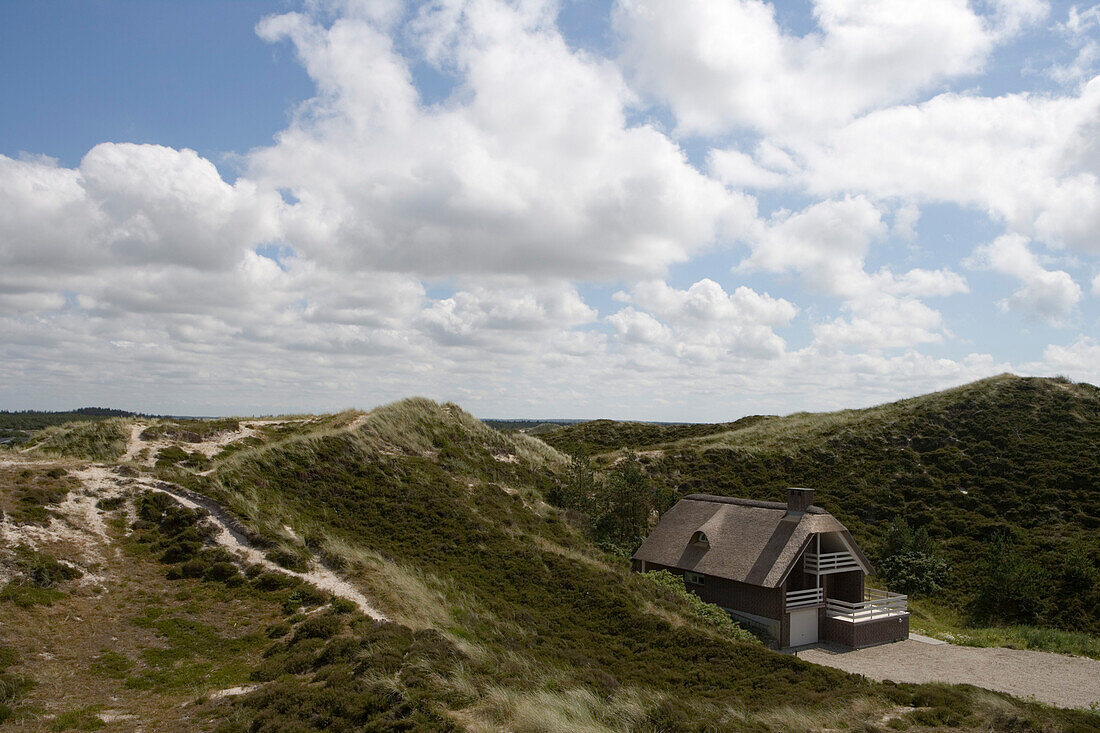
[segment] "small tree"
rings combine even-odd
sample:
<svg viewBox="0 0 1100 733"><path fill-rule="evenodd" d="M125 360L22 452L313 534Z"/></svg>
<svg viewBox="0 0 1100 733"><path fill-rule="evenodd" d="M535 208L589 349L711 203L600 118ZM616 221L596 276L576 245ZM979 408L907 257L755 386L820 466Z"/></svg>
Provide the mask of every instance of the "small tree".
<svg viewBox="0 0 1100 733"><path fill-rule="evenodd" d="M1007 623L1036 624L1045 620L1047 603L1050 593L1046 572L1021 553L1013 537L1004 531L998 531L990 538L980 572L978 590L970 608L971 614L978 623L1000 622Z"/></svg>
<svg viewBox="0 0 1100 733"><path fill-rule="evenodd" d="M602 484L603 491L598 494L597 505L598 514L595 523L598 539L620 547L635 545L638 539L644 536L648 528L648 520L652 507L652 495L649 489L648 480L635 456L631 456L620 462L608 480Z"/></svg>
<svg viewBox="0 0 1100 733"><path fill-rule="evenodd" d="M880 557L879 566L890 587L907 594L929 594L937 592L947 579L947 564L938 553L932 540L923 527L913 531L902 517L896 517L884 535Z"/></svg>
<svg viewBox="0 0 1100 733"><path fill-rule="evenodd" d="M588 515L592 514L594 498L597 493L597 481L587 458L583 453L578 451L571 456L563 482L550 491L547 498L553 504L562 508L575 510Z"/></svg>

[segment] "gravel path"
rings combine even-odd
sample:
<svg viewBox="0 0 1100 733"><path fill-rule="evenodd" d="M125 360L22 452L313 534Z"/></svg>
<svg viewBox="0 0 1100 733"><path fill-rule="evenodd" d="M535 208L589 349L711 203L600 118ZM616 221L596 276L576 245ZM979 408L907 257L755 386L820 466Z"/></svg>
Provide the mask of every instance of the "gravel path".
<svg viewBox="0 0 1100 733"><path fill-rule="evenodd" d="M916 683L939 682L968 684L1007 693L1022 698L1033 697L1039 701L1061 707L1087 707L1094 702L1100 704L1100 660L1044 652L998 648L963 647L949 644L933 645L914 640L908 640L853 651L819 647L796 652L803 660L860 674L874 679Z"/></svg>

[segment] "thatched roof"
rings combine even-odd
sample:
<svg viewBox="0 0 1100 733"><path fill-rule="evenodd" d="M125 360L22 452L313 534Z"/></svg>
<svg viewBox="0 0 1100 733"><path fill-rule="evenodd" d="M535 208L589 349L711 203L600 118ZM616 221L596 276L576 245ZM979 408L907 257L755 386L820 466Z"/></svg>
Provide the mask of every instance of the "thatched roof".
<svg viewBox="0 0 1100 733"><path fill-rule="evenodd" d="M810 507L806 512L788 515L787 504L694 494L683 499L667 512L634 555L634 559L770 588L778 587L814 534L841 532L867 573L871 567L844 526L829 513L817 506ZM692 543L693 536L700 531L706 535L709 547Z"/></svg>

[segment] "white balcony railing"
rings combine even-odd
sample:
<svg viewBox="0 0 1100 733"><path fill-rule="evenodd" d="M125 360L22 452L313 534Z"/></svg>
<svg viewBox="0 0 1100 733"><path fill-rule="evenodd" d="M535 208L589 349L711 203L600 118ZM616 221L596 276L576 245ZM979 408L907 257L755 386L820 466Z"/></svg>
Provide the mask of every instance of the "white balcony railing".
<svg viewBox="0 0 1100 733"><path fill-rule="evenodd" d="M807 552L805 556L805 572L816 575L820 575L859 570L861 567L852 553L845 551L822 554Z"/></svg>
<svg viewBox="0 0 1100 733"><path fill-rule="evenodd" d="M855 603L831 599L826 599L826 612L828 617L855 623L903 615L907 613L907 596L869 588L865 590L863 602Z"/></svg>
<svg viewBox="0 0 1100 733"><path fill-rule="evenodd" d="M788 592L786 595L786 609L792 609L813 606L822 603L823 599L823 588L812 588L808 589Z"/></svg>

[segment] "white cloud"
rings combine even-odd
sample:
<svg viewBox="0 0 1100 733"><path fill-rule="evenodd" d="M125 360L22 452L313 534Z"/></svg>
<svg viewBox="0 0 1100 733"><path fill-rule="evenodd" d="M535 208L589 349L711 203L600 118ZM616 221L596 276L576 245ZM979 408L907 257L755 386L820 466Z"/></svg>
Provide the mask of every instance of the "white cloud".
<svg viewBox="0 0 1100 733"><path fill-rule="evenodd" d="M772 5L756 0L620 0L613 9L613 23L624 44L623 60L640 86L670 105L681 128L688 132L717 133L740 125L773 132L844 123L861 112L886 104L903 101L946 80L978 72L996 43L1043 16L1043 2L999 2L995 17L981 18L962 0L851 2L847 0L815 0L812 8L819 31L798 37L781 30Z"/></svg>
<svg viewBox="0 0 1100 733"><path fill-rule="evenodd" d="M1065 36L1075 54L1072 60L1064 64L1054 64L1047 70L1047 74L1058 83L1069 86L1081 84L1091 78L1100 67L1100 43L1097 39L1097 30L1100 26L1100 5L1095 5L1082 11L1075 5L1068 10L1066 21L1057 25L1058 30Z"/></svg>
<svg viewBox="0 0 1100 733"><path fill-rule="evenodd" d="M1093 278L1092 283L1092 290L1093 294L1100 295L1100 274L1099 274Z"/></svg>
<svg viewBox="0 0 1100 733"><path fill-rule="evenodd" d="M619 337L628 342L651 345L669 341L671 334L669 328L647 313L638 311L632 307L627 307L606 318Z"/></svg>
<svg viewBox="0 0 1100 733"><path fill-rule="evenodd" d="M885 234L887 230L879 210L867 198L860 196L837 201L822 201L796 213L779 211L750 243L753 252L740 266L744 269L760 269L773 272L795 271L801 274L807 285L819 292L837 296L850 296L863 289L866 277L863 271L863 260L872 242Z"/></svg>
<svg viewBox="0 0 1100 733"><path fill-rule="evenodd" d="M1076 380L1100 384L1100 341L1091 336L1081 335L1067 345L1051 344L1045 348L1042 360L1025 366L1026 371L1043 376L1064 375Z"/></svg>
<svg viewBox="0 0 1100 733"><path fill-rule="evenodd" d="M661 346L661 352L670 359L701 363L725 359L742 360L763 360L781 357L786 349L785 341L774 332L774 328L787 326L798 313L798 308L788 301L741 286L728 294L718 283L704 278L684 290L676 289L661 281L645 281L637 284L630 293L619 293L616 298L632 304L607 318L622 340L628 343Z"/></svg>
<svg viewBox="0 0 1100 733"><path fill-rule="evenodd" d="M443 104L427 107L420 102L406 59L397 53L388 34L364 19L341 18L329 27L301 14L274 16L260 24L260 35L271 41L290 39L321 92L279 137L276 145L251 155L249 174L268 189L289 189L301 200L287 212L285 237L298 251L326 261L429 275L493 273L604 278L657 273L722 239L743 232L755 217L755 202L694 170L677 145L651 126L629 126L624 111L634 100L615 65L569 48L553 24L553 14L540 4L515 6L485 1L426 6L418 18L419 39L435 62L460 76L459 91Z"/></svg>
<svg viewBox="0 0 1100 733"><path fill-rule="evenodd" d="M565 284L534 287L499 286L491 288L479 286L457 292L451 297L434 301L420 316L424 329L434 340L443 345L491 346L500 350L521 350L529 348L528 341L533 337L540 339L595 321L597 313L583 301L574 288Z"/></svg>
<svg viewBox="0 0 1100 733"><path fill-rule="evenodd" d="M123 264L177 264L207 271L232 267L244 251L277 234L278 198L260 193L245 179L232 186L224 182L211 162L186 149L179 151L164 146L104 143L92 148L76 170L59 168L54 161L40 159L19 161L0 155L0 189L6 202L0 213L0 261L8 267L48 271L52 274Z"/></svg>
<svg viewBox="0 0 1100 733"><path fill-rule="evenodd" d="M1100 81L1097 77L1076 96L1046 97L1022 93L992 98L945 93L919 105L893 107L868 114L819 138L807 138L791 142L804 166L802 179L810 190L820 195L864 191L878 199L895 197L907 200L954 203L983 211L1021 233L1056 245L1067 244L1088 252L1100 252L1100 148Z"/></svg>
<svg viewBox="0 0 1100 733"><path fill-rule="evenodd" d="M927 4L814 2L817 29L799 38L780 28L771 6L756 1L621 3L615 11L624 56L608 60L561 38L554 1L441 0L413 10L394 0L310 0L302 12L271 16L257 28L268 42L290 41L318 90L270 146L243 155L244 175L230 182L195 151L105 142L70 170L47 158L0 158L0 406L96 403L196 414L255 409L314 410L370 405L416 393L460 401L481 413L723 420L750 412L851 407L935 389L1013 368L1004 358L969 351L931 300L969 293L967 282L926 238L942 224L926 203L953 201L1032 241L1076 247L1086 269L1100 246L1100 81L1076 80L1072 92L986 97L941 91L980 84L993 47L1043 17L1046 4L1025 0L971 5L955 0ZM971 261L1021 280L1007 304L1055 323L1089 310L1074 279L1019 244L997 240ZM1048 347L1041 368L1087 375L1095 339L1084 336L1067 346ZM452 95L428 105L414 82L426 63L457 83ZM722 132L717 137L680 143L646 118L653 97L669 106L677 133ZM1094 29L1090 11L1071 12L1064 26L1080 60ZM706 276L737 261L753 282L725 288ZM757 188L769 207L787 206L759 220L755 200L740 188ZM596 312L610 287L623 288L610 315ZM706 153L706 170L693 168L684 149ZM681 289L664 281L687 273L697 282ZM922 344L943 343L943 357L920 353Z"/></svg>
<svg viewBox="0 0 1100 733"><path fill-rule="evenodd" d="M708 154L708 169L711 174L727 185L737 188L774 188L782 186L789 178L783 173L762 167L750 156L735 149L718 150L713 148Z"/></svg>
<svg viewBox="0 0 1100 733"><path fill-rule="evenodd" d="M1082 295L1081 289L1067 272L1059 270L1055 271L1045 269L1027 246L1027 239L1018 235L1003 235L989 244L978 247L968 261L971 267L989 270L1014 277L1021 282L1022 287L1003 303L1006 308L1011 308L1054 325L1061 325L1074 310Z"/></svg>

